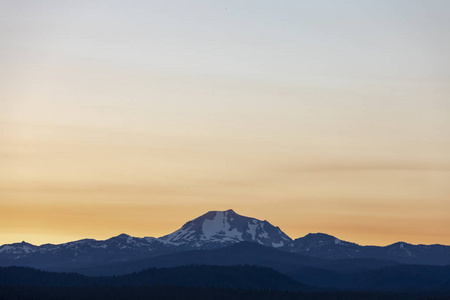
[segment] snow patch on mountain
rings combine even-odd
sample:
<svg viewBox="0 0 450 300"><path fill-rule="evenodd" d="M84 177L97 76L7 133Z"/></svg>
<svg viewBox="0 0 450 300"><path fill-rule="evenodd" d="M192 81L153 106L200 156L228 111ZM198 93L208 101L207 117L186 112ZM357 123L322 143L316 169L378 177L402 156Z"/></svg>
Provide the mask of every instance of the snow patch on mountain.
<svg viewBox="0 0 450 300"><path fill-rule="evenodd" d="M272 247L277 248L284 246L284 244L281 240L281 242L277 243L272 242Z"/></svg>
<svg viewBox="0 0 450 300"><path fill-rule="evenodd" d="M406 253L408 256L412 256L411 250L410 252L406 247L405 249L404 243L400 243L400 249L401 249L406 252Z"/></svg>
<svg viewBox="0 0 450 300"><path fill-rule="evenodd" d="M23 255L35 253L39 247L33 245L25 242L21 242L23 243L18 243L0 246L0 253L11 254L21 254Z"/></svg>
<svg viewBox="0 0 450 300"><path fill-rule="evenodd" d="M242 234L236 230L231 228L230 224L227 220L227 212L217 211L215 217L211 220L207 219L203 220L202 229L205 239L209 239L212 237L217 235L225 237L229 237L237 239L242 240ZM191 232L192 234L195 232Z"/></svg>

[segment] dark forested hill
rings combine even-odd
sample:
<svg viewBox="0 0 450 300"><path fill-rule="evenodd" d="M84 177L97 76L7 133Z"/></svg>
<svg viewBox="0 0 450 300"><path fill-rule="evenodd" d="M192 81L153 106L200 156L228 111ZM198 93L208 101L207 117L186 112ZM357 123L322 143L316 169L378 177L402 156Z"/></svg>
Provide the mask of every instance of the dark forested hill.
<svg viewBox="0 0 450 300"><path fill-rule="evenodd" d="M152 268L136 273L119 276L90 277L72 273L57 273L41 271L35 269L20 267L8 267L0 268L0 286L14 285L21 286L88 286L92 285L105 286L186 286L209 287L221 287L247 289L286 290L311 290L312 288L297 282L293 279L274 270L267 268L252 266L197 266L193 265L171 268Z"/></svg>
<svg viewBox="0 0 450 300"><path fill-rule="evenodd" d="M430 291L437 290L450 290L448 283L450 280L450 266L403 265L390 266L350 273L339 272L317 268L306 267L291 271L286 274L303 283L319 287L331 287L338 288L342 290L376 290L419 291L426 290Z"/></svg>
<svg viewBox="0 0 450 300"><path fill-rule="evenodd" d="M153 299L198 299L269 299L336 300L340 299L391 300L407 300L450 299L449 272L450 267L410 266L399 266L372 270L356 274L341 275L345 281L348 275L363 288L371 287L366 290L354 290L320 289L302 284L287 276L268 268L252 266L201 266L194 265L172 268L152 268L136 273L118 276L91 277L73 273L56 273L21 267L0 267L0 300L23 299L43 300L48 299L75 299L79 300L90 299ZM313 273L309 270L310 277L331 276L325 271Z"/></svg>

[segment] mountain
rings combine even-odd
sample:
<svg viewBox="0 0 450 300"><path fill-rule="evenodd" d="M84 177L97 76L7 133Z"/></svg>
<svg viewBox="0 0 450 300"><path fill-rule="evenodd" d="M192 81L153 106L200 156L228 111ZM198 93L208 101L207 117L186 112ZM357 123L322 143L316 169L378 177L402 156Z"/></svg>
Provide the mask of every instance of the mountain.
<svg viewBox="0 0 450 300"><path fill-rule="evenodd" d="M132 237L122 233L121 235L102 241L91 239L86 239L57 245L49 244L45 244L41 246L35 246L25 242L5 245L0 247L0 266L27 266L39 268L47 270L62 271L76 267L86 267L101 264L128 261L147 257L169 253L174 251L171 246L151 237L141 238Z"/></svg>
<svg viewBox="0 0 450 300"><path fill-rule="evenodd" d="M56 245L48 244L37 246L23 242L0 246L0 266L29 266L47 270L60 271L131 261L170 253L196 249L210 249L222 247L243 241L250 241L273 247L282 247L292 242L290 238L278 228L265 221L239 215L232 210L225 211L211 211L185 224L178 230L168 235L158 238L151 237L137 238L124 234L102 241L87 239Z"/></svg>
<svg viewBox="0 0 450 300"><path fill-rule="evenodd" d="M321 233L316 233L314 234L310 233L303 237L296 239L291 243L285 247L286 251L317 257L332 259L357 258L364 257L359 254L359 245L341 240L333 236Z"/></svg>
<svg viewBox="0 0 450 300"><path fill-rule="evenodd" d="M150 237L138 238L123 234L104 240L85 239L57 245L49 244L37 246L24 242L0 246L0 266L26 266L55 271L64 271L76 269L82 269L131 262L158 256L192 250L204 250L221 248L243 242L251 242L287 252L305 255L311 257L330 260L359 259L390 261L413 264L445 265L450 263L450 246L438 245L413 245L401 242L384 247L374 246L363 246L341 240L333 236L321 233L309 234L303 237L293 240L277 227L266 221L240 215L232 210L225 211L211 211L199 217L184 224L181 228L170 234L158 238Z"/></svg>
<svg viewBox="0 0 450 300"><path fill-rule="evenodd" d="M232 244L244 241L258 243L262 245L278 248L285 246L291 243L292 239L284 233L279 228L272 225L268 222L239 215L230 209L226 211L211 211L185 224L178 230L158 239L162 241L174 245L183 249L208 249L226 246Z"/></svg>
<svg viewBox="0 0 450 300"><path fill-rule="evenodd" d="M366 258L393 261L402 263L415 264L444 265L450 264L450 246L440 245L414 245L403 242L398 242L384 247L378 246L363 246L353 243L341 240L333 236L321 233L309 234L301 238L296 239L291 243L282 249L287 251L320 258L333 259L360 258Z"/></svg>

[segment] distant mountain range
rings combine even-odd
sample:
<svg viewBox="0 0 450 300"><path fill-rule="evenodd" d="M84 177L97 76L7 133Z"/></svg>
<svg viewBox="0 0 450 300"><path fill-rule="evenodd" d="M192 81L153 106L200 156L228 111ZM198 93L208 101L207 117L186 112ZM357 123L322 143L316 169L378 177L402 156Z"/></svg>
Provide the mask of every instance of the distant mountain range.
<svg viewBox="0 0 450 300"><path fill-rule="evenodd" d="M321 233L314 233L297 239L285 247L285 250L315 257L334 259L361 258L369 258L385 260L390 260L402 263L413 264L445 265L450 264L450 246L436 244L432 245L415 245L404 242L398 242L384 247L378 246L363 246L338 239L336 237Z"/></svg>
<svg viewBox="0 0 450 300"><path fill-rule="evenodd" d="M332 271L329 266L342 264L342 268L338 268L336 272L345 272L345 267L353 272L356 268L369 269L373 267L390 267L400 264L421 264L441 266L450 264L450 246L438 245L416 245L400 242L385 247L373 246L364 246L344 241L330 235L319 233L312 234L293 240L279 228L265 221L239 215L232 210L225 211L212 211L186 223L179 230L159 238L150 237L138 238L124 234L102 241L87 239L57 245L49 244L37 246L24 242L0 246L0 266L26 266L53 271L74 271L95 274L123 274L127 271L136 271L153 266L176 266L194 263L227 265L238 264L252 264L271 267L286 273L291 272L294 268L324 268L328 271ZM249 242L262 245L267 253L263 255L258 247L259 254L253 253L247 245L245 255L241 253L238 259L233 260L230 253L236 250L232 246L243 242ZM197 261L191 257L198 256L204 260ZM265 255L277 258L271 262ZM223 257L219 259L221 251L225 251ZM284 269L279 269L284 265L292 267ZM204 261L209 257L211 261Z"/></svg>

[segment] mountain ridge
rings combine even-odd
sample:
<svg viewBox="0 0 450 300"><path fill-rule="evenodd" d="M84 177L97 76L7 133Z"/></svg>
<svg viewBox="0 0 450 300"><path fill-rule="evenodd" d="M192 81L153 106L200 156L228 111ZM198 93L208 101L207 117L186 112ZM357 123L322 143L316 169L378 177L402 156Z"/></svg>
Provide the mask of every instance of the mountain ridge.
<svg viewBox="0 0 450 300"><path fill-rule="evenodd" d="M141 259L190 250L202 250L220 248L242 242L253 242L287 252L291 252L318 258L333 259L343 259L366 258L417 264L443 265L450 264L450 246L437 244L431 245L414 245L400 241L387 246L362 246L355 243L344 241L330 235L322 233L310 233L304 236L293 240L278 227L271 224L265 220L239 215L234 210L230 209L225 211L210 211L186 223L179 229L169 234L158 238L152 237L145 237L141 238L123 234L105 240L85 239L59 244L45 244L37 246L24 242L0 245L0 266L28 266L53 270L60 270L88 267L105 264L118 263Z"/></svg>

